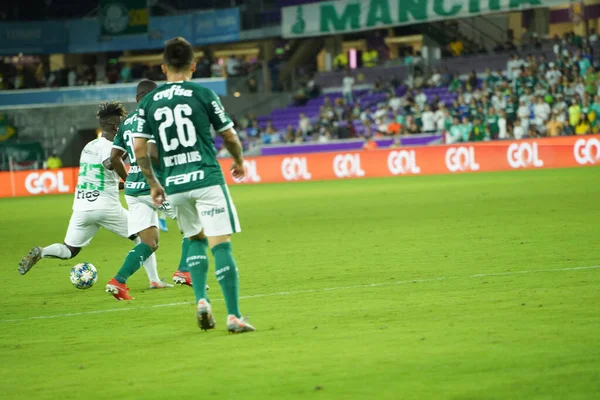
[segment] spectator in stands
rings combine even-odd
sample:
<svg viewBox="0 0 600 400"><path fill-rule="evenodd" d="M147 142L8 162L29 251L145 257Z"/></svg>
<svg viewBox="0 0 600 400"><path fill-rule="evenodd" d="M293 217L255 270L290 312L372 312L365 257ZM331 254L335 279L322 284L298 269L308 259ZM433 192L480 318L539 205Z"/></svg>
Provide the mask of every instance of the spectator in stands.
<svg viewBox="0 0 600 400"><path fill-rule="evenodd" d="M432 74L428 80L427 83L430 87L437 87L441 86L442 82L442 76L439 71L440 70L434 69Z"/></svg>
<svg viewBox="0 0 600 400"><path fill-rule="evenodd" d="M368 48L368 49L362 52L362 57L361 55L362 63L363 67L370 68L375 66L379 64L379 56L377 50L373 48Z"/></svg>
<svg viewBox="0 0 600 400"><path fill-rule="evenodd" d="M348 56L346 52L340 52L334 59L334 65L337 70L346 70L348 67L349 63Z"/></svg>
<svg viewBox="0 0 600 400"><path fill-rule="evenodd" d="M498 139L503 140L507 139L509 138L508 131L508 123L505 110L501 110L497 121L498 129Z"/></svg>
<svg viewBox="0 0 600 400"><path fill-rule="evenodd" d="M388 94L388 106L395 112L397 112L402 106L402 99L395 93L397 92L391 92L394 94Z"/></svg>
<svg viewBox="0 0 600 400"><path fill-rule="evenodd" d="M416 105L422 110L427 102L427 97L422 88L414 98Z"/></svg>
<svg viewBox="0 0 600 400"><path fill-rule="evenodd" d="M431 109L430 105L426 104L424 107L424 111L421 115L422 127L424 133L432 133L436 132L436 122L435 115Z"/></svg>
<svg viewBox="0 0 600 400"><path fill-rule="evenodd" d="M252 121L250 126L248 127L247 131L249 139L255 139L260 137L261 133L261 129L260 129L258 121L256 119Z"/></svg>
<svg viewBox="0 0 600 400"><path fill-rule="evenodd" d="M298 124L299 132L303 135L308 135L311 133L312 129L311 123L309 118L307 117L305 113L301 113L300 116Z"/></svg>
<svg viewBox="0 0 600 400"><path fill-rule="evenodd" d="M293 143L295 140L296 132L291 124L289 124L286 129L286 131L284 137L284 141L287 143Z"/></svg>
<svg viewBox="0 0 600 400"><path fill-rule="evenodd" d="M451 125L448 130L448 134L446 136L446 143L451 144L459 142L464 141L463 130L460 125L458 117L454 117Z"/></svg>
<svg viewBox="0 0 600 400"><path fill-rule="evenodd" d="M580 119L579 123L575 126L575 134L578 135L584 135L591 134L591 128L587 115L584 113L582 113Z"/></svg>
<svg viewBox="0 0 600 400"><path fill-rule="evenodd" d="M553 114L550 120L545 124L546 132L547 136L553 137L561 135L561 134L563 130L564 122L559 121L557 117L557 113L553 111Z"/></svg>
<svg viewBox="0 0 600 400"><path fill-rule="evenodd" d="M69 87L73 87L77 85L78 78L77 75L75 68L70 68L68 74L68 85Z"/></svg>
<svg viewBox="0 0 600 400"><path fill-rule="evenodd" d="M525 137L526 136L526 132L524 128L521 123L521 119L516 119L513 127L512 134L513 138L519 140Z"/></svg>
<svg viewBox="0 0 600 400"><path fill-rule="evenodd" d="M295 93L293 98L295 106L305 106L309 99L306 88L303 84L301 84Z"/></svg>
<svg viewBox="0 0 600 400"><path fill-rule="evenodd" d="M570 126L574 132L576 126L580 124L582 114L581 107L577 102L574 102L568 107L569 123Z"/></svg>
<svg viewBox="0 0 600 400"><path fill-rule="evenodd" d="M408 124L407 130L408 134L417 134L421 133L421 130L417 125L414 119L412 118L411 118Z"/></svg>
<svg viewBox="0 0 600 400"><path fill-rule="evenodd" d="M460 39L459 38L455 38L449 45L451 52L454 56L460 56L463 54L464 50L464 45Z"/></svg>
<svg viewBox="0 0 600 400"><path fill-rule="evenodd" d="M218 60L215 60L211 66L211 77L215 78L216 77L222 77L223 75L223 69L221 65L222 64L219 64Z"/></svg>
<svg viewBox="0 0 600 400"><path fill-rule="evenodd" d="M493 107L490 107L487 112L485 122L486 130L490 139L494 140L498 139L500 134L499 119L500 119Z"/></svg>
<svg viewBox="0 0 600 400"><path fill-rule="evenodd" d="M49 169L57 169L62 168L63 164L61 158L53 151L48 158L46 162L46 167Z"/></svg>
<svg viewBox="0 0 600 400"><path fill-rule="evenodd" d="M473 130L473 126L469 120L467 116L463 117L460 126L461 133L464 141L466 142L470 140L472 135Z"/></svg>
<svg viewBox="0 0 600 400"><path fill-rule="evenodd" d="M452 79L449 85L449 92L454 92L458 91L458 89L462 87L462 82L459 78L457 74L455 74Z"/></svg>
<svg viewBox="0 0 600 400"><path fill-rule="evenodd" d="M354 99L353 92L354 88L355 80L351 73L350 69L346 69L346 73L342 83L342 92L344 100L348 105L354 103Z"/></svg>
<svg viewBox="0 0 600 400"><path fill-rule="evenodd" d="M226 61L226 66L227 76L230 77L234 77L239 75L240 74L240 70L241 65L240 61L235 55L231 55Z"/></svg>

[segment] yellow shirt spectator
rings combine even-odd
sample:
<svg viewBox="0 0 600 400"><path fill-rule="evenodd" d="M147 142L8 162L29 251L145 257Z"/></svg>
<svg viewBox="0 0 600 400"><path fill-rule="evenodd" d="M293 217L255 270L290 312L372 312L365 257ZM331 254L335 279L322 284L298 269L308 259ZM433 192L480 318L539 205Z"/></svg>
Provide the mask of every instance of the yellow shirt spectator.
<svg viewBox="0 0 600 400"><path fill-rule="evenodd" d="M450 43L450 47L452 51L452 53L456 56L460 56L464 50L464 46L462 42L459 40L457 40Z"/></svg>
<svg viewBox="0 0 600 400"><path fill-rule="evenodd" d="M368 50L363 52L361 57L362 59L363 67L373 67L378 64L378 54L376 50Z"/></svg>
<svg viewBox="0 0 600 400"><path fill-rule="evenodd" d="M575 127L575 131L576 135L583 135L590 134L591 132L590 124L589 123L586 119L582 119L579 124Z"/></svg>
<svg viewBox="0 0 600 400"><path fill-rule="evenodd" d="M335 57L334 62L335 67L339 69L344 69L348 64L349 63L348 56L346 53L340 53Z"/></svg>
<svg viewBox="0 0 600 400"><path fill-rule="evenodd" d="M577 104L573 104L568 108L569 120L569 124L573 127L577 126L579 123L581 119L581 107Z"/></svg>
<svg viewBox="0 0 600 400"><path fill-rule="evenodd" d="M62 167L62 160L57 156L53 154L53 155L50 156L47 161L47 168L50 169L58 169Z"/></svg>

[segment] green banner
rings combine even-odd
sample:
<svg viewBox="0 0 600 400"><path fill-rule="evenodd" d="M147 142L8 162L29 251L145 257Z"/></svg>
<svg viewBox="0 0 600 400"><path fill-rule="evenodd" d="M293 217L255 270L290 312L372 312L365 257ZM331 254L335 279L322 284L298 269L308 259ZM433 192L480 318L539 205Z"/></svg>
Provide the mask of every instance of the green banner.
<svg viewBox="0 0 600 400"><path fill-rule="evenodd" d="M100 0L99 5L99 20L101 28L101 37L107 37L148 33L149 12L147 0Z"/></svg>
<svg viewBox="0 0 600 400"><path fill-rule="evenodd" d="M360 31L395 26L430 22L443 19L462 18L491 13L515 11L533 8L548 7L565 4L565 0L360 0L337 0L282 8L282 29L284 38L326 35Z"/></svg>

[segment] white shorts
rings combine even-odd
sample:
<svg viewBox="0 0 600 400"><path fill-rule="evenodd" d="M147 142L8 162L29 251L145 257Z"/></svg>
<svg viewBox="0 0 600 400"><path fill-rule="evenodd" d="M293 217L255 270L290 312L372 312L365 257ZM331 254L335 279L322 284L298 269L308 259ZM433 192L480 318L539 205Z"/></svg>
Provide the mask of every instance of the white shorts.
<svg viewBox="0 0 600 400"><path fill-rule="evenodd" d="M88 245L100 227L102 227L122 237L127 238L129 237L127 226L128 224L127 212L123 207L119 206L114 209L82 211L73 211L69 224L64 242L68 245L74 247L84 247Z"/></svg>
<svg viewBox="0 0 600 400"><path fill-rule="evenodd" d="M128 223L127 223L129 235L135 235L144 230L151 227L158 227L158 216L156 207L153 204L151 196L148 195L144 196L130 196L126 195L125 198L128 205Z"/></svg>
<svg viewBox="0 0 600 400"><path fill-rule="evenodd" d="M185 237L191 237L203 231L206 236L218 236L241 232L241 228L235 207L231 199L228 189L226 185L217 185L205 188L192 190L192 191L174 194L169 196L169 200L176 210L178 225Z"/></svg>

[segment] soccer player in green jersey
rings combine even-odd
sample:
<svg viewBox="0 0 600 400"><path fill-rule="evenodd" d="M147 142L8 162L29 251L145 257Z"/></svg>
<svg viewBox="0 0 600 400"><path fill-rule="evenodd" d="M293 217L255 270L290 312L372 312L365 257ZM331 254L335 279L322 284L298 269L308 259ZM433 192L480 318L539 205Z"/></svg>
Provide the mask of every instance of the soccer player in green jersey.
<svg viewBox="0 0 600 400"><path fill-rule="evenodd" d="M155 204L161 204L167 196L176 209L178 225L185 236L190 239L187 259L197 303L197 317L199 326L205 330L214 329L215 325L211 306L207 299L205 286L207 279L208 267L207 248L211 248L216 264L216 276L224 295L228 315L226 325L229 332L240 333L256 330L241 315L239 307L238 270L232 253L231 234L241 231L235 207L231 199L220 165L217 160L215 147L211 135L211 126L223 137L225 146L234 159L231 169L234 178L242 178L244 174L242 147L229 117L225 111L218 96L211 90L189 81L195 69L192 46L184 38L175 38L167 41L164 52L162 69L168 82L147 95L140 103L138 109L138 129L134 136L134 149L137 162L151 189L151 194ZM147 142L155 138L162 175L162 185L154 173L148 153Z"/></svg>
<svg viewBox="0 0 600 400"><path fill-rule="evenodd" d="M132 298L127 291L119 290L119 286L114 283L125 284L127 280L139 267L140 259L147 260L158 247L158 221L157 210L150 197L150 190L136 163L133 147L133 138L131 134L137 127L137 112L133 111L120 124L113 140L110 160L114 169L125 182L125 195L128 206L127 228L129 236L138 236L141 240L128 254L123 265L117 274L106 286L106 291L119 300L131 300ZM148 93L157 87L156 83L148 80L138 83L136 97L138 102ZM151 278L150 288L155 289L173 286L160 280L155 267ZM174 216L174 212L166 201L160 208ZM128 173L122 160L126 154L130 160L130 169Z"/></svg>

